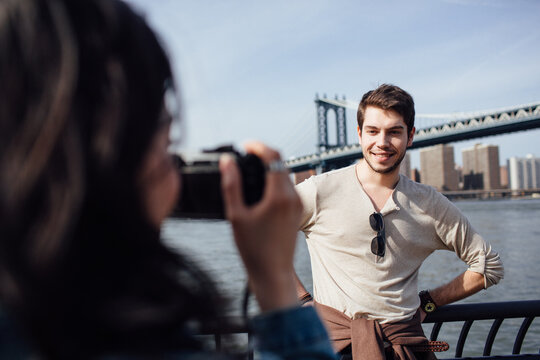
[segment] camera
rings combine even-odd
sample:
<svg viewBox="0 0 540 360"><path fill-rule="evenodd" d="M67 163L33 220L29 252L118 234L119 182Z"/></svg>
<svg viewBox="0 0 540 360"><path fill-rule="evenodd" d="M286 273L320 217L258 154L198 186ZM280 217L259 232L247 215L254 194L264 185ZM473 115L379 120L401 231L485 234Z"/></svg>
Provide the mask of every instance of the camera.
<svg viewBox="0 0 540 360"><path fill-rule="evenodd" d="M172 217L200 219L225 219L224 205L221 188L221 175L219 169L219 159L221 155L227 153L234 157L241 173L244 201L246 205L252 205L258 202L262 198L265 182L265 168L263 162L254 154L241 154L231 146L223 146L218 148L193 154L184 153L175 155L175 160L181 176L181 191L179 201L172 213Z"/></svg>

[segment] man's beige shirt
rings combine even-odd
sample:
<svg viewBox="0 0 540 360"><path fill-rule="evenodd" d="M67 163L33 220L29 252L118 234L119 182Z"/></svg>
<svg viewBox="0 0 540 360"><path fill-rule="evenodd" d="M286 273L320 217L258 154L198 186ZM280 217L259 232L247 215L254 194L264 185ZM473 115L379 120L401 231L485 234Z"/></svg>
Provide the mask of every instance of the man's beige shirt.
<svg viewBox="0 0 540 360"><path fill-rule="evenodd" d="M451 250L468 265L468 269L484 275L486 288L499 282L503 275L503 267L499 256L475 230L455 205L431 187L417 183L402 175L391 196L380 211L384 218L386 237L386 255L379 258L371 252L371 242L376 233L369 224L369 217L375 210L370 199L364 191L356 176L354 165L312 177L296 186L304 207L301 229L305 234L311 259L314 297L318 302L341 311L352 319L360 317L385 323L411 319L419 306L417 282L419 269L425 259L436 250Z"/></svg>

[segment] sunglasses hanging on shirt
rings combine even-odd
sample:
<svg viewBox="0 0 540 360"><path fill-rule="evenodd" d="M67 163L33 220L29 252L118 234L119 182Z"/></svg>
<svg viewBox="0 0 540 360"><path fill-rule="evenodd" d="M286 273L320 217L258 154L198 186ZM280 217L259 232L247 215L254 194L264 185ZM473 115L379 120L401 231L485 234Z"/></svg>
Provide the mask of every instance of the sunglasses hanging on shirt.
<svg viewBox="0 0 540 360"><path fill-rule="evenodd" d="M374 212L376 213L371 214L369 218L370 225L373 230L377 232L377 235L372 239L371 246L371 250L373 254L379 257L384 257L385 253L386 238L385 235L385 228L382 214L378 212Z"/></svg>

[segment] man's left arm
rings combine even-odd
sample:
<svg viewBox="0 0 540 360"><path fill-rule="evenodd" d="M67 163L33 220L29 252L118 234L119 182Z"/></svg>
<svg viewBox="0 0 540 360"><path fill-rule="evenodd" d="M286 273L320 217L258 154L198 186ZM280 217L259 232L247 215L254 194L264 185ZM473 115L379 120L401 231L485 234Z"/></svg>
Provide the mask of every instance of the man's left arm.
<svg viewBox="0 0 540 360"><path fill-rule="evenodd" d="M437 307L449 304L470 296L484 289L485 284L484 275L470 270L467 270L448 283L431 290L429 290L429 295ZM423 321L427 315L422 305L420 306L421 313L421 321Z"/></svg>
<svg viewBox="0 0 540 360"><path fill-rule="evenodd" d="M439 205L438 210L442 210L438 217L438 233L441 239L446 245L448 250L454 251L462 261L468 264L468 269L448 283L431 290L427 296L423 296L422 302L426 302L426 297L431 299L437 307L452 303L472 295L497 283L504 277L504 269L499 255L491 249L490 245L475 231L465 217L454 204L445 199Z"/></svg>
<svg viewBox="0 0 540 360"><path fill-rule="evenodd" d="M434 302L439 306L441 306L452 303L472 295L483 289L484 289L484 275L470 270L467 270L458 276L449 283L429 291L430 294Z"/></svg>

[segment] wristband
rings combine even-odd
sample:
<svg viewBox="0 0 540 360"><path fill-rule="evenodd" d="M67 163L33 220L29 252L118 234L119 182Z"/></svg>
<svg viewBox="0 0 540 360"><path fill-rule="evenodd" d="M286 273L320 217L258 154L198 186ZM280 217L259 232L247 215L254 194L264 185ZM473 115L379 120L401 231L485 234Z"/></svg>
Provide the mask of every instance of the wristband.
<svg viewBox="0 0 540 360"><path fill-rule="evenodd" d="M421 302L421 307L423 311L427 313L431 313L435 311L437 308L437 306L435 302L427 290L422 290L419 294L419 295Z"/></svg>

